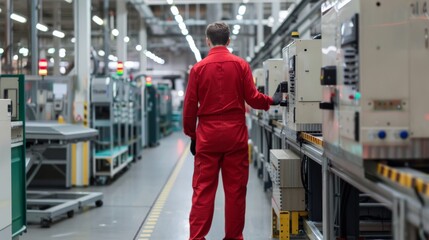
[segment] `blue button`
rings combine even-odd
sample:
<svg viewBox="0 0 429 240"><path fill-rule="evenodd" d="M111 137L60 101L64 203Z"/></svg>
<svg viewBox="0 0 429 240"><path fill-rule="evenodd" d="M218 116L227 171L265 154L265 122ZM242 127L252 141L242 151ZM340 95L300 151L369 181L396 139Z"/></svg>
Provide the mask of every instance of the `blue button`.
<svg viewBox="0 0 429 240"><path fill-rule="evenodd" d="M378 137L381 139L385 139L387 135L385 131L383 130L382 130L378 132Z"/></svg>
<svg viewBox="0 0 429 240"><path fill-rule="evenodd" d="M399 135L401 139L405 139L404 140L408 138L409 134L406 130L402 130L404 131L400 131Z"/></svg>

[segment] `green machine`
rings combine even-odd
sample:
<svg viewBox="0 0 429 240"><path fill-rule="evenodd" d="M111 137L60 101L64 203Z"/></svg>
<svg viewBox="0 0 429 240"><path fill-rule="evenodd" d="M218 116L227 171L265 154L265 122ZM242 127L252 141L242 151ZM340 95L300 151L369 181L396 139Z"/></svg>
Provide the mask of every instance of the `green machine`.
<svg viewBox="0 0 429 240"><path fill-rule="evenodd" d="M150 85L147 84L145 89L146 105L148 120L147 119L148 139L148 146L150 147L154 147L158 145L159 145L160 133L160 119L159 115L160 111L160 96L157 90L154 86L150 84Z"/></svg>
<svg viewBox="0 0 429 240"><path fill-rule="evenodd" d="M0 99L11 99L11 159L12 179L12 236L15 237L26 231L26 186L25 143L25 116L24 83L24 75L0 75Z"/></svg>

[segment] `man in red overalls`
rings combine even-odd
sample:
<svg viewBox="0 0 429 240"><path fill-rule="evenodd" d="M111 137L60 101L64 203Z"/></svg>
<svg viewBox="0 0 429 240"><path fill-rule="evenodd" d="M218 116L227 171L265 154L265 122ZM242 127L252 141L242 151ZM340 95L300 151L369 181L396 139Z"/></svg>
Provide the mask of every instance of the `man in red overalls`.
<svg viewBox="0 0 429 240"><path fill-rule="evenodd" d="M230 29L225 23L214 23L209 25L206 30L206 42L210 49L207 57L198 63L191 69L184 104L183 119L184 131L191 139L191 152L195 156L193 180L192 184L193 190L192 207L190 215L190 239L204 239L210 229L213 217L215 196L218 184L219 171L221 170L225 196L225 239L243 239L243 231L245 219L246 195L249 168L248 155L248 132L245 121L245 102L254 108L268 110L271 105L278 104L281 100L281 94L278 90L272 98L258 92L255 87L250 67L246 61L230 53L227 47L230 42Z"/></svg>

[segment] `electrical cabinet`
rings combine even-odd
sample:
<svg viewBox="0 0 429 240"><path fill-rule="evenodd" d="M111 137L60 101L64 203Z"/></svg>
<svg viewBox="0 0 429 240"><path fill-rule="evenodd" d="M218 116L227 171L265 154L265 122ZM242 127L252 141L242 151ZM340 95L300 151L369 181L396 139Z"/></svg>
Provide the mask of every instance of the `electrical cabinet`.
<svg viewBox="0 0 429 240"><path fill-rule="evenodd" d="M286 126L295 131L321 132L322 124L322 113L319 108L319 104L322 98L322 90L319 82L320 76L321 60L321 41L316 39L312 40L299 40L295 40L283 49L284 64L286 69L288 86L288 93L287 114L283 113L283 121L287 123Z"/></svg>
<svg viewBox="0 0 429 240"><path fill-rule="evenodd" d="M428 28L421 18L425 13L410 7L411 1L395 0L381 0L379 1L339 1L335 7L336 13L323 14L322 19L322 31L335 34L336 38L328 37L322 48L324 64L321 73L321 84L325 86L323 102L320 107L327 111L324 117L324 128L335 129L326 139L327 143L340 148L358 159L405 159L428 158L429 138L429 110L424 103L428 101L428 96L425 92L429 85L426 80L428 72L427 65L428 59Z"/></svg>
<svg viewBox="0 0 429 240"><path fill-rule="evenodd" d="M12 181L11 156L11 114L12 116L11 100L1 99L0 102L0 129L2 133L2 137L0 139L0 151L2 152L2 156L0 159L0 175L1 179L0 184L0 229L0 239L12 239Z"/></svg>
<svg viewBox="0 0 429 240"><path fill-rule="evenodd" d="M265 94L269 96L273 96L279 85L284 80L283 61L282 59L269 59L265 61L264 60L263 64L265 83ZM282 116L282 107L278 106L271 106L269 110L267 111L266 118L271 119L280 119Z"/></svg>

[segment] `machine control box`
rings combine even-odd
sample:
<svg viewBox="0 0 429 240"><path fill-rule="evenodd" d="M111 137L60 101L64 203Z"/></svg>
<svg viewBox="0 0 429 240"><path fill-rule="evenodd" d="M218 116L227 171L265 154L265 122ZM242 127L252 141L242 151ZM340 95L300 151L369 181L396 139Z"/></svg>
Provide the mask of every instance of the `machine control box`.
<svg viewBox="0 0 429 240"><path fill-rule="evenodd" d="M322 89L320 84L321 54L321 40L316 39L312 40L303 40L299 39L295 40L283 49L284 64L287 76L288 88L288 102L287 111L283 115L283 119L287 127L295 131L302 131L321 132L322 113L319 108L319 104L322 99Z"/></svg>
<svg viewBox="0 0 429 240"><path fill-rule="evenodd" d="M273 96L278 86L284 80L284 76L283 59L269 59L263 62L263 67L265 83L265 94L269 96ZM283 108L279 106L271 106L267 114L267 118L272 119L281 119Z"/></svg>
<svg viewBox="0 0 429 240"><path fill-rule="evenodd" d="M112 101L112 94L114 94L113 90L113 80L112 80L108 77L104 78L96 78L92 79L91 88L91 101L94 102L100 103L101 102L108 102Z"/></svg>

